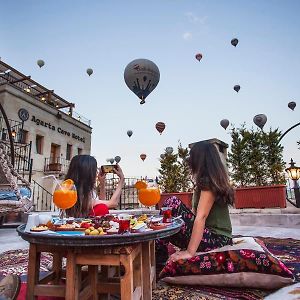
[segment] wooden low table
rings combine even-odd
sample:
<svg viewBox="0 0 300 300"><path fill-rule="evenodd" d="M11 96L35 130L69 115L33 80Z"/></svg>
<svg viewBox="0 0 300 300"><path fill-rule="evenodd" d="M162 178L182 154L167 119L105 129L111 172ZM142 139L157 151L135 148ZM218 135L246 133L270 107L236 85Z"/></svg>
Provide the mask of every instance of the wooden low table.
<svg viewBox="0 0 300 300"><path fill-rule="evenodd" d="M29 254L27 288L27 300L34 299L38 296L50 296L65 297L66 300L74 300L78 299L82 300L91 298L95 300L101 293L106 294L121 293L121 299L143 299L145 300L152 299L152 287L155 287L155 239L163 238L174 234L178 232L183 223L183 220L175 220L173 224L161 230L149 231L140 233L128 234L105 235L99 236L70 235L35 233L29 233L24 231L26 225L22 225L17 228L18 233L22 238L30 243ZM53 270L44 278L39 280L39 273L41 252L48 252L53 254ZM106 272L98 273L98 266L102 266L102 271L108 271L103 266L115 266L120 267L122 273L119 277L109 278ZM64 272L62 269L62 258L66 256L65 284L61 282ZM88 273L85 277L81 270L83 265L88 265Z"/></svg>

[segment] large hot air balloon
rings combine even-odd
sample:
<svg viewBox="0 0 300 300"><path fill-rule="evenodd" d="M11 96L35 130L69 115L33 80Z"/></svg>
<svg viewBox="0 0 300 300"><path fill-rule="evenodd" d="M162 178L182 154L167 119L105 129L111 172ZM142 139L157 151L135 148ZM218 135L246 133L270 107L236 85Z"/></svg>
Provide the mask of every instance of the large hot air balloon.
<svg viewBox="0 0 300 300"><path fill-rule="evenodd" d="M132 130L128 130L127 133L128 136L131 137L133 133L133 131Z"/></svg>
<svg viewBox="0 0 300 300"><path fill-rule="evenodd" d="M254 116L253 121L260 129L264 129L263 128L267 121L267 116L263 114L259 114L255 116Z"/></svg>
<svg viewBox="0 0 300 300"><path fill-rule="evenodd" d="M141 154L140 157L143 161L146 159L147 155L145 154Z"/></svg>
<svg viewBox="0 0 300 300"><path fill-rule="evenodd" d="M240 85L236 85L232 88L237 92L239 92L240 88Z"/></svg>
<svg viewBox="0 0 300 300"><path fill-rule="evenodd" d="M86 70L86 72L90 77L93 73L93 69L89 68Z"/></svg>
<svg viewBox="0 0 300 300"><path fill-rule="evenodd" d="M114 158L110 158L110 160L109 160L112 165L114 162Z"/></svg>
<svg viewBox="0 0 300 300"><path fill-rule="evenodd" d="M37 59L37 64L40 68L44 66L45 64L45 62L43 60L39 59L38 61Z"/></svg>
<svg viewBox="0 0 300 300"><path fill-rule="evenodd" d="M296 106L296 102L293 101L288 103L288 107L292 110L294 110Z"/></svg>
<svg viewBox="0 0 300 300"><path fill-rule="evenodd" d="M225 119L223 119L220 121L220 125L226 130L229 125L229 120Z"/></svg>
<svg viewBox="0 0 300 300"><path fill-rule="evenodd" d="M160 158L163 159L165 158L165 154L160 154Z"/></svg>
<svg viewBox="0 0 300 300"><path fill-rule="evenodd" d="M235 47L237 46L238 42L239 42L237 38L235 38L231 40L231 44Z"/></svg>
<svg viewBox="0 0 300 300"><path fill-rule="evenodd" d="M114 159L116 163L119 163L121 161L121 157L120 156L116 156Z"/></svg>
<svg viewBox="0 0 300 300"><path fill-rule="evenodd" d="M173 152L173 148L171 147L166 147L166 150L167 154L171 154Z"/></svg>
<svg viewBox="0 0 300 300"><path fill-rule="evenodd" d="M149 60L145 59L136 59L129 63L126 67L124 73L124 79L126 84L130 90L134 93L141 99L140 104L144 104L146 98L156 87L159 81L160 77L160 73L158 68L156 64Z"/></svg>
<svg viewBox="0 0 300 300"><path fill-rule="evenodd" d="M165 128L166 127L164 122L157 122L155 126L157 130L161 135L164 130Z"/></svg>
<svg viewBox="0 0 300 300"><path fill-rule="evenodd" d="M201 60L203 56L202 55L201 53L197 53L195 56L195 57L199 62Z"/></svg>

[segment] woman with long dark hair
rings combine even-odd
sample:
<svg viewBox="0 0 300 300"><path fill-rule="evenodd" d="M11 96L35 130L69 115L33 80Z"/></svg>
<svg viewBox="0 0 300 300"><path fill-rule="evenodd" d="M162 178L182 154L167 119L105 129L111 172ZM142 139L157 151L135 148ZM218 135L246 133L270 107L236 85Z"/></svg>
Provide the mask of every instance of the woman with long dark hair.
<svg viewBox="0 0 300 300"><path fill-rule="evenodd" d="M170 259L174 261L181 259L188 259L194 256L196 252L204 252L227 245L232 244L232 230L228 206L233 204L234 200L234 192L229 182L229 178L225 167L215 146L207 141L199 142L193 145L190 151L188 162L193 180L195 184L195 189L193 197L193 212L189 209L176 197L172 197L166 200L163 206L172 207L172 216L177 216L181 215L185 223L180 232L162 243L170 242L182 250L171 255ZM159 244L160 251L163 245Z"/></svg>
<svg viewBox="0 0 300 300"><path fill-rule="evenodd" d="M122 188L124 184L124 176L120 166L116 165L114 172L120 179L117 187L110 200L105 200L104 181L105 183L105 174L99 170L98 174L98 178L100 185L100 193L98 198L95 190L95 186L97 174L97 162L95 158L89 155L76 155L71 160L68 171L66 175L66 179L71 179L74 181L77 191L77 203L71 208L65 211L68 216L77 217L85 217L93 213L93 209L98 205L103 206L107 206L107 210L118 206Z"/></svg>

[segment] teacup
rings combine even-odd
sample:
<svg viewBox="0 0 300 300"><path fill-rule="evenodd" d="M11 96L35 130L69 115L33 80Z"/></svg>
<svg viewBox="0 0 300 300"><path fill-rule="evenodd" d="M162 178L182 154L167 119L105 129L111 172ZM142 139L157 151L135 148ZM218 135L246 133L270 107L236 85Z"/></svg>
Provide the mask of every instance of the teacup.
<svg viewBox="0 0 300 300"><path fill-rule="evenodd" d="M125 213L122 213L118 215L119 220L130 220L133 215Z"/></svg>

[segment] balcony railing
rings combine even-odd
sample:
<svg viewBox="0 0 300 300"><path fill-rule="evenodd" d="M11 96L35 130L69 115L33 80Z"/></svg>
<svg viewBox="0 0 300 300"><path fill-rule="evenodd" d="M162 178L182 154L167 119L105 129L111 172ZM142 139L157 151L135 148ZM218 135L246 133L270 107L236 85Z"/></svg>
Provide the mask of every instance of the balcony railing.
<svg viewBox="0 0 300 300"><path fill-rule="evenodd" d="M44 173L53 173L66 174L67 171L69 166L70 161L65 159L65 158L60 157L54 158L55 157L51 157L49 158L45 158L44 167Z"/></svg>

